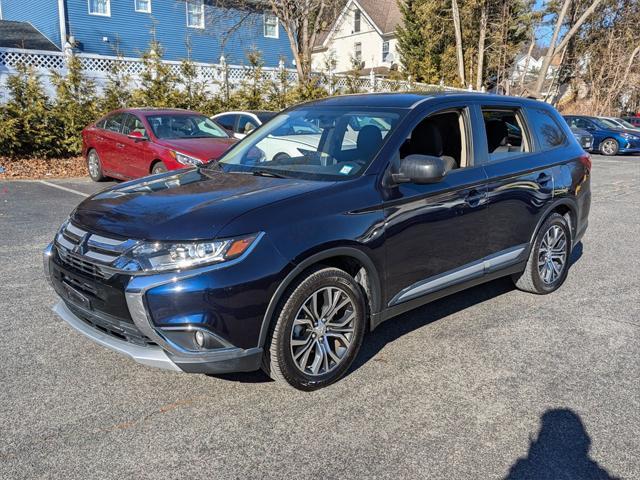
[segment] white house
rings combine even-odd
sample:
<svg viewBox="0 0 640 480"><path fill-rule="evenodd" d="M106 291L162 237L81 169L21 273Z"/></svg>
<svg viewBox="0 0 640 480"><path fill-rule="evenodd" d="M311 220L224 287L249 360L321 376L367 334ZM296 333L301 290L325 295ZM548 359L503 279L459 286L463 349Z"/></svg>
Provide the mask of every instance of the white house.
<svg viewBox="0 0 640 480"><path fill-rule="evenodd" d="M383 75L400 63L397 48L396 28L401 23L401 13L397 4L397 0L349 0L344 8L329 30L319 37L314 50L312 61L314 69L323 70L329 61L333 63L334 71L338 73L349 71L353 69L354 58L359 65L362 73L367 73L372 69L378 74Z"/></svg>

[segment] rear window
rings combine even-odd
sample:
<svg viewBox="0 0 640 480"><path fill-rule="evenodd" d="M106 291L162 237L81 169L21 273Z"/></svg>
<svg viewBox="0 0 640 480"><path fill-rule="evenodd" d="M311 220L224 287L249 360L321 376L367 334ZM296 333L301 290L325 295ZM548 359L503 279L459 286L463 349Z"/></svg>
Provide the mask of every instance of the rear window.
<svg viewBox="0 0 640 480"><path fill-rule="evenodd" d="M482 111L485 127L489 157L489 161L493 162L518 157L530 152L525 126L520 109L496 107L483 107Z"/></svg>
<svg viewBox="0 0 640 480"><path fill-rule="evenodd" d="M545 151L552 149L565 144L567 140L563 130L549 112L536 108L530 108L527 110L530 123L538 138L542 150Z"/></svg>

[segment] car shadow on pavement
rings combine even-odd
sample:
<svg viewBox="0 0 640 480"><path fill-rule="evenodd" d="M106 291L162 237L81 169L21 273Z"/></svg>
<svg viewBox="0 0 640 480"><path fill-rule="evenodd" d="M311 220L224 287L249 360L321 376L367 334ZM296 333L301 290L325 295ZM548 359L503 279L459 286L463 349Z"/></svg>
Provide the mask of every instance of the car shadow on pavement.
<svg viewBox="0 0 640 480"><path fill-rule="evenodd" d="M591 440L579 415L570 409L551 409L542 414L540 430L536 439L531 439L527 456L518 459L510 468L505 480L546 479L574 479L613 480L619 478L613 476L589 456Z"/></svg>
<svg viewBox="0 0 640 480"><path fill-rule="evenodd" d="M367 335L360 352L346 375L348 376L371 360L383 347L410 332L455 313L470 307L514 290L514 284L508 276L472 288L435 301L417 309L394 318L382 324L373 332ZM273 381L262 370L254 372L209 375L216 378L243 383L260 383ZM572 266L580 259L583 253L582 241L573 248L570 260Z"/></svg>

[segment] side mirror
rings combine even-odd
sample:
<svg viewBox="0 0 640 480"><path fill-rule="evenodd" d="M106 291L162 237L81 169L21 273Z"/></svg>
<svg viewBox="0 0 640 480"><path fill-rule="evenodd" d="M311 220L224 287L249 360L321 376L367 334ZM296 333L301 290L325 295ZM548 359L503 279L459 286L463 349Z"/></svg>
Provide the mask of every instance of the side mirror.
<svg viewBox="0 0 640 480"><path fill-rule="evenodd" d="M439 157L415 154L412 154L401 160L398 172L391 175L395 183L404 183L427 184L440 182L447 172L447 167L444 160Z"/></svg>
<svg viewBox="0 0 640 480"><path fill-rule="evenodd" d="M147 136L146 138L140 131L132 131L128 136L128 138L137 142L143 141L147 140Z"/></svg>

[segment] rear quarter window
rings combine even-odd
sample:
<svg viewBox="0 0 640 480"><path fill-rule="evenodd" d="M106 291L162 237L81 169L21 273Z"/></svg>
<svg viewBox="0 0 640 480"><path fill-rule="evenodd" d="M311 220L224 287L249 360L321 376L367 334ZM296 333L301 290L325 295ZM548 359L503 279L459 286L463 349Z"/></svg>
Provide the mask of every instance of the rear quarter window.
<svg viewBox="0 0 640 480"><path fill-rule="evenodd" d="M530 125L538 139L542 151L547 151L566 144L567 138L562 128L551 114L545 110L536 108L528 108L527 111Z"/></svg>

